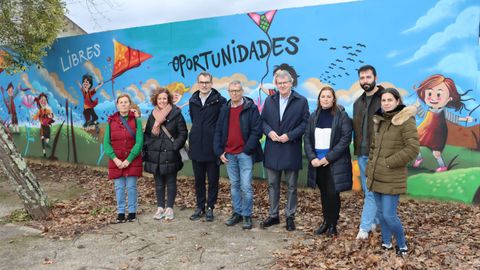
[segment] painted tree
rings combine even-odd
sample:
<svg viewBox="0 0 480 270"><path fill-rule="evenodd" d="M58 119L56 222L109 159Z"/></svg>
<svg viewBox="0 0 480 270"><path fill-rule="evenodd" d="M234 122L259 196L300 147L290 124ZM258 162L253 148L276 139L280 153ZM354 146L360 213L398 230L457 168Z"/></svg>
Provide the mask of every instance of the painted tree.
<svg viewBox="0 0 480 270"><path fill-rule="evenodd" d="M2 68L8 73L13 73L26 70L30 66L43 64L42 59L47 53L47 49L52 45L64 24L65 5L62 0L0 0L0 49L5 52L3 56Z"/></svg>

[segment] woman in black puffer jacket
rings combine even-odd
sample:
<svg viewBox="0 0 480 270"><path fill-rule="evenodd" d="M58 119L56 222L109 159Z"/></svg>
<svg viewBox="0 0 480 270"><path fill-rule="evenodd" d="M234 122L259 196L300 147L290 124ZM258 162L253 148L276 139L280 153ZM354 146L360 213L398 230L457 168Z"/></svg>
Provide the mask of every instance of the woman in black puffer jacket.
<svg viewBox="0 0 480 270"><path fill-rule="evenodd" d="M185 121L180 109L173 104L171 94L167 89L159 88L152 95L150 100L155 107L148 119L144 134L144 171L154 174L156 188L157 204L157 211L153 218L159 220L163 218L168 219L174 219L173 209L176 193L176 179L178 171L182 169L183 165L179 151L185 144L187 138L188 132ZM167 207L165 210L165 190L168 186L167 195Z"/></svg>
<svg viewBox="0 0 480 270"><path fill-rule="evenodd" d="M318 98L318 107L310 116L305 133L304 140L304 147L305 153L309 161L309 179L315 180L320 190L323 215L324 221L314 233L321 234L325 233L329 236L333 236L337 234L336 224L337 225L341 203L339 193L352 189L352 168L349 147L351 141L352 131L352 121L348 116L343 107L337 104L336 96L333 88L326 86L321 89Z"/></svg>

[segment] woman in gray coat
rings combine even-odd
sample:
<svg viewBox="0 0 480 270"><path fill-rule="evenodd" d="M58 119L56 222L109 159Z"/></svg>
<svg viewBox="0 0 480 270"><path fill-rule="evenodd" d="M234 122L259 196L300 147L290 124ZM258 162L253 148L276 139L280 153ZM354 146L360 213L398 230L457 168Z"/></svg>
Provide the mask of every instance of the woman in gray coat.
<svg viewBox="0 0 480 270"><path fill-rule="evenodd" d="M339 192L352 189L352 168L349 147L351 141L352 131L352 122L343 108L336 103L337 99L333 88L326 86L321 89L318 98L318 105L316 110L311 115L308 122L304 138L304 147L305 153L309 161L309 173L316 182L320 190L323 215L324 221L314 233L321 234L325 233L329 236L333 236L337 234L336 226L339 217L340 205L341 206Z"/></svg>

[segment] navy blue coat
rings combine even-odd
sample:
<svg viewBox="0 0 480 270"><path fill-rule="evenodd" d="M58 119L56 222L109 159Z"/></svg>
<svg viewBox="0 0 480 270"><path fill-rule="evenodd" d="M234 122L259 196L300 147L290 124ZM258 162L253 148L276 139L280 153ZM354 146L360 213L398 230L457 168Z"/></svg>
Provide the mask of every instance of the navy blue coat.
<svg viewBox="0 0 480 270"><path fill-rule="evenodd" d="M263 132L266 136L264 167L274 170L290 170L294 171L302 169L302 139L306 126L309 115L308 103L305 97L292 90L281 122L280 115L279 102L280 94L278 92L271 96L267 97L261 115ZM280 136L287 133L289 141L285 143L275 142L268 137L269 132L273 130Z"/></svg>
<svg viewBox="0 0 480 270"><path fill-rule="evenodd" d="M338 106L333 118L329 150L325 158L327 159L330 164L331 173L335 186L336 192L351 190L352 186L352 168L351 157L349 148L352 138L352 121L342 106ZM316 157L315 150L315 131L316 125L319 115L318 109L312 113L309 119L304 138L304 147L305 153L309 162L308 181L308 186L315 187L316 183L316 168L313 167L310 162Z"/></svg>
<svg viewBox="0 0 480 270"><path fill-rule="evenodd" d="M259 162L263 160L263 153L259 141L262 135L261 120L259 112L257 107L251 98L243 97L243 108L240 114L240 124L241 132L244 143L243 154L252 155L255 162ZM221 109L215 132L214 145L214 152L219 158L224 152L228 137L229 117L230 115L231 101L228 101Z"/></svg>
<svg viewBox="0 0 480 270"><path fill-rule="evenodd" d="M199 91L196 91L189 100L189 111L192 124L189 136L189 145L190 149L189 156L192 160L203 162L208 162L217 161L217 157L214 153L213 148L213 142L216 125L221 107L226 103L226 99L216 90L212 88L212 90L203 107L199 95Z"/></svg>

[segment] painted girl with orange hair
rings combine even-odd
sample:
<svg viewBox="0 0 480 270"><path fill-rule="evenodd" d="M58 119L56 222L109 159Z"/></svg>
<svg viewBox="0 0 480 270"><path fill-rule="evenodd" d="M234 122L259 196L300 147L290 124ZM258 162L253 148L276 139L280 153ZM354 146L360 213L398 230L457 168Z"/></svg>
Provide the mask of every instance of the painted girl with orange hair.
<svg viewBox="0 0 480 270"><path fill-rule="evenodd" d="M457 124L461 122L472 122L473 118L469 116L465 117L460 117L445 108L452 108L459 112L466 108L462 97L470 91L463 94L459 94L453 80L444 76L439 74L435 74L423 81L416 90L418 97L421 100L429 107L427 111L417 101L417 115L425 120L417 127L418 131L420 146L428 147L432 152L439 166L435 172L442 172L448 169L442 157L442 152L444 149L448 136L447 121ZM420 152L412 167L419 167L424 160Z"/></svg>
<svg viewBox="0 0 480 270"><path fill-rule="evenodd" d="M48 103L48 96L44 93L40 93L39 96L34 99L37 105L38 111L35 115L31 118L40 122L40 134L41 138L42 146L43 157L46 158L46 148L50 148L49 142L50 138L51 128L52 123L54 123L54 115Z"/></svg>

